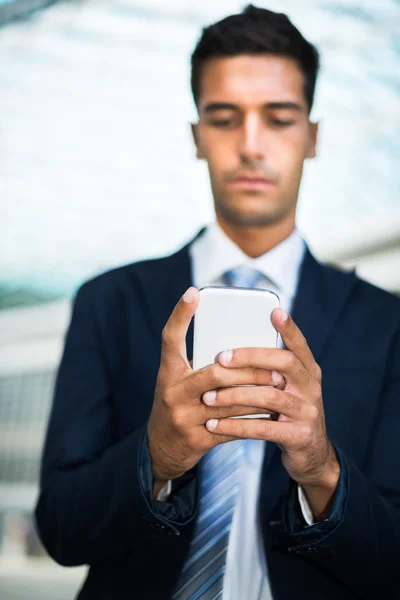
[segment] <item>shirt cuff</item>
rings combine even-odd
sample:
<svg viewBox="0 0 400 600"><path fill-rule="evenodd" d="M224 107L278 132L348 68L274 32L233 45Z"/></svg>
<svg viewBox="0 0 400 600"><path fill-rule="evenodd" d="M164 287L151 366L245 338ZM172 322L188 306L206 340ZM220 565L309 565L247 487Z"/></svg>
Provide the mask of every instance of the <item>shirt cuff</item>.
<svg viewBox="0 0 400 600"><path fill-rule="evenodd" d="M302 513L304 519L308 526L312 526L315 522L314 516L312 512L311 508L309 504L304 491L300 485L298 485L298 499Z"/></svg>
<svg viewBox="0 0 400 600"><path fill-rule="evenodd" d="M168 501L170 497L172 489L172 482L170 479L159 491L156 497L157 501Z"/></svg>
<svg viewBox="0 0 400 600"><path fill-rule="evenodd" d="M154 496L154 476L148 446L147 434L144 434L139 452L139 477L143 495L144 495L149 506L155 515L170 522L179 524L186 523L194 517L196 506L196 491L197 481L194 468L180 477L168 482L159 492L156 499Z"/></svg>
<svg viewBox="0 0 400 600"><path fill-rule="evenodd" d="M328 519L321 521L314 521L309 524L300 501L298 488L298 484L293 482L288 491L287 497L284 502L284 518L285 528L295 543L312 543L322 538L327 535L336 528L343 519L347 499L348 489L348 475L346 462L344 454L335 446L336 453L341 469L338 485L333 497L331 510Z"/></svg>

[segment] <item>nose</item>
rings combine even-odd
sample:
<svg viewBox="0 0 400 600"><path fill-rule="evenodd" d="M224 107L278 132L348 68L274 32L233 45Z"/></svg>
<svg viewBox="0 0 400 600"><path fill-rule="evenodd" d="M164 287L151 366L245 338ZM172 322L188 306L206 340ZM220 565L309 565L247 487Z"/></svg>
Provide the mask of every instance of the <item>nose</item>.
<svg viewBox="0 0 400 600"><path fill-rule="evenodd" d="M257 114L250 114L244 119L242 134L240 142L240 155L241 159L244 164L249 164L262 161L265 157L265 151L263 147L263 127Z"/></svg>

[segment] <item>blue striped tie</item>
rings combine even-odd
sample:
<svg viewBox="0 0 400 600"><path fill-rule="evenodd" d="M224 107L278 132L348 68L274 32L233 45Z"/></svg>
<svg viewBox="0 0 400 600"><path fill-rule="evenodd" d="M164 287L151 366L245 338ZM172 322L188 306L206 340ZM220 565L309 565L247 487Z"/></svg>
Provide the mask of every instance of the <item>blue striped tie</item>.
<svg viewBox="0 0 400 600"><path fill-rule="evenodd" d="M193 538L190 544L187 557L172 600L216 600L222 598L227 549L235 503L240 484L240 469L246 441L241 440L221 444L210 450L201 460L199 464L200 489L199 494L199 511ZM253 288L263 278L262 274L249 267L240 267L224 273L227 286Z"/></svg>

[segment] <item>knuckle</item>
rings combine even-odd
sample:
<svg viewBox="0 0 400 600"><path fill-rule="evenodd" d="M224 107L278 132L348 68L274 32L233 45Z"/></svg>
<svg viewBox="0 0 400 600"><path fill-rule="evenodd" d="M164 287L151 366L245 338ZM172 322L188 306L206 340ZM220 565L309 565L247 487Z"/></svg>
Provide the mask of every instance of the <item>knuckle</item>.
<svg viewBox="0 0 400 600"><path fill-rule="evenodd" d="M314 391L316 403L317 402L319 402L321 400L322 396L322 387L320 383L316 383L315 388L315 393Z"/></svg>
<svg viewBox="0 0 400 600"><path fill-rule="evenodd" d="M220 385L222 381L221 372L221 370L218 364L217 364L210 366L209 373L209 380L212 387L213 388L218 388Z"/></svg>
<svg viewBox="0 0 400 600"><path fill-rule="evenodd" d="M312 385L311 389L308 396L310 402L317 408L321 402L322 391L320 386L316 384L317 385Z"/></svg>
<svg viewBox="0 0 400 600"><path fill-rule="evenodd" d="M286 367L289 369L293 369L297 364L297 359L293 353L289 351L287 351L285 360L286 362Z"/></svg>
<svg viewBox="0 0 400 600"><path fill-rule="evenodd" d="M308 411L309 417L312 422L316 422L318 420L320 413L319 407L313 404L308 406Z"/></svg>
<svg viewBox="0 0 400 600"><path fill-rule="evenodd" d="M157 386L162 389L166 387L167 383L168 376L168 372L166 366L161 363L160 366L157 376Z"/></svg>
<svg viewBox="0 0 400 600"><path fill-rule="evenodd" d="M182 431L184 430L187 423L187 413L186 408L181 407L177 407L173 412L172 416L172 420L175 428L178 430Z"/></svg>
<svg viewBox="0 0 400 600"><path fill-rule="evenodd" d="M173 388L166 388L163 395L164 404L169 408L173 407L174 403L175 395L172 389Z"/></svg>
<svg viewBox="0 0 400 600"><path fill-rule="evenodd" d="M318 363L314 363L313 372L314 370L313 374L315 378L318 382L321 382L322 378L322 370Z"/></svg>
<svg viewBox="0 0 400 600"><path fill-rule="evenodd" d="M189 432L185 439L186 445L190 452L193 453L200 451L198 450L202 451L202 444L199 444L199 442L197 437L194 432ZM204 451L205 451L209 450L206 447Z"/></svg>
<svg viewBox="0 0 400 600"><path fill-rule="evenodd" d="M162 331L162 341L163 345L167 346L171 345L173 339L171 329L169 325L170 324L166 324Z"/></svg>
<svg viewBox="0 0 400 600"><path fill-rule="evenodd" d="M301 431L299 435L299 440L302 446L307 447L311 445L312 441L312 428L310 427L306 427L306 426L301 429Z"/></svg>

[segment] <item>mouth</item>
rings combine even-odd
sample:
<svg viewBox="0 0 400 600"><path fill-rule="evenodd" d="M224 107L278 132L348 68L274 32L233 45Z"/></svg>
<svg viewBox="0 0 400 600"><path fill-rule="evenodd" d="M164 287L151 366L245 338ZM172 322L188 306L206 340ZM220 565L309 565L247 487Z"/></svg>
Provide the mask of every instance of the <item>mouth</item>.
<svg viewBox="0 0 400 600"><path fill-rule="evenodd" d="M260 176L240 176L232 180L229 185L236 189L261 190L274 187L276 186L276 182L270 179Z"/></svg>

